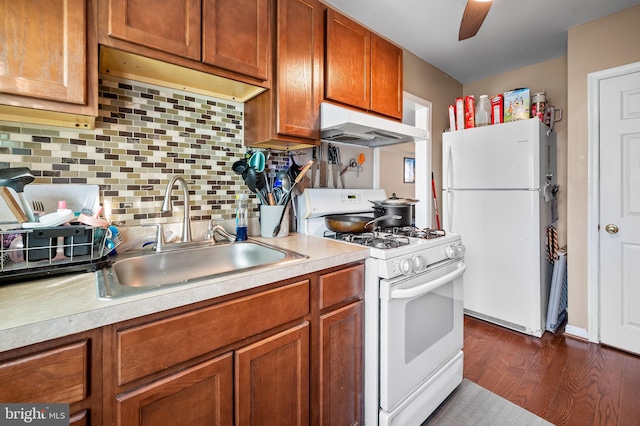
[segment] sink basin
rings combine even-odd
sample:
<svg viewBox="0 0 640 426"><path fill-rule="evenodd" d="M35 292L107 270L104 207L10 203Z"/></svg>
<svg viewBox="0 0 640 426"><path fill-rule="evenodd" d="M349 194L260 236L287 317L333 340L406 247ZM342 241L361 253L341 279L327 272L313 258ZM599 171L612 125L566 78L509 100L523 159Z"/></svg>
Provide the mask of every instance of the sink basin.
<svg viewBox="0 0 640 426"><path fill-rule="evenodd" d="M118 256L112 265L96 272L97 281L100 298L112 298L135 294L156 289L188 283L207 278L212 278L279 264L285 264L295 260L306 258L308 256L253 241L246 242L206 244L202 246L159 252L144 252Z"/></svg>

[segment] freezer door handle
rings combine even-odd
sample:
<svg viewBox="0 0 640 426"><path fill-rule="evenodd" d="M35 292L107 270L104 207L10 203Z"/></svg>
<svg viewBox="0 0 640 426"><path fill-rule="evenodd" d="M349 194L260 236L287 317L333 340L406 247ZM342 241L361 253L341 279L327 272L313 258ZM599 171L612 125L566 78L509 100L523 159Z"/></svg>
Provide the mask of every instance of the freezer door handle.
<svg viewBox="0 0 640 426"><path fill-rule="evenodd" d="M451 146L447 146L447 156L446 154L447 161L446 180L446 188L450 190L453 186L453 163Z"/></svg>
<svg viewBox="0 0 640 426"><path fill-rule="evenodd" d="M395 299L405 299L414 298L433 291L437 288L454 280L463 275L466 270L466 265L461 262L455 270L441 277L418 286L404 289L395 288L390 291L390 300Z"/></svg>

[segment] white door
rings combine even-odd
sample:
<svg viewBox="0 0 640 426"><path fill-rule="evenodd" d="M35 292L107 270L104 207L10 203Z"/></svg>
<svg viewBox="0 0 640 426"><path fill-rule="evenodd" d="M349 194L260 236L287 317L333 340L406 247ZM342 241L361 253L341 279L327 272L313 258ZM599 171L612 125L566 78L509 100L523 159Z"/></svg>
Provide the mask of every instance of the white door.
<svg viewBox="0 0 640 426"><path fill-rule="evenodd" d="M640 72L600 80L600 225L599 237L600 241L600 330L601 342L628 351L640 354Z"/></svg>

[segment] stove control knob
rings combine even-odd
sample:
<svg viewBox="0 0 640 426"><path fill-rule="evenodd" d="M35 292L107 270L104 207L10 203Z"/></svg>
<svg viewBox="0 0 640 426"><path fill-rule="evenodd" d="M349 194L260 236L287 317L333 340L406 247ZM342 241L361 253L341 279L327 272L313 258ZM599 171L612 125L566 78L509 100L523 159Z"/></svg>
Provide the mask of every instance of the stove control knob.
<svg viewBox="0 0 640 426"><path fill-rule="evenodd" d="M426 268L426 264L424 260L421 256L417 255L415 256L413 256L412 260L416 271L420 271Z"/></svg>
<svg viewBox="0 0 640 426"><path fill-rule="evenodd" d="M407 258L403 258L400 263L400 268L403 274L406 275L413 273L414 269L414 264L411 259Z"/></svg>
<svg viewBox="0 0 640 426"><path fill-rule="evenodd" d="M446 247L445 252L446 256L451 259L459 259L463 257L466 253L466 247L461 243L456 243L450 245Z"/></svg>

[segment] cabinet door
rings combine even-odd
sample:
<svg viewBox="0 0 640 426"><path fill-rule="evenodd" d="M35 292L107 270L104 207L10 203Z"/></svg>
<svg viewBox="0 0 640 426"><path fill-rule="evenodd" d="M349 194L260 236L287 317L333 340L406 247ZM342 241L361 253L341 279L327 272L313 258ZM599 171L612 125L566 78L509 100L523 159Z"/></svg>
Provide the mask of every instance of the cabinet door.
<svg viewBox="0 0 640 426"><path fill-rule="evenodd" d="M370 31L360 25L328 8L327 17L325 80L325 98L368 110L370 103L370 81L371 77L370 68Z"/></svg>
<svg viewBox="0 0 640 426"><path fill-rule="evenodd" d="M19 1L2 0L0 4L0 43L3 47L0 51L0 92L4 93L78 104L86 104L87 92L87 73L86 62L87 50L86 39L87 24L85 0L41 0Z"/></svg>
<svg viewBox="0 0 640 426"><path fill-rule="evenodd" d="M200 60L201 40L201 9L200 0L109 0L109 36L190 59Z"/></svg>
<svg viewBox="0 0 640 426"><path fill-rule="evenodd" d="M317 0L280 0L278 4L277 23L277 58L276 73L277 133L292 136L302 137L316 140L319 139L319 114L322 90L323 44L324 22L323 6Z"/></svg>
<svg viewBox="0 0 640 426"><path fill-rule="evenodd" d="M403 107L403 52L401 48L372 33L371 38L371 99L370 110L396 118L402 119Z"/></svg>
<svg viewBox="0 0 640 426"><path fill-rule="evenodd" d="M42 401L60 403L75 403L87 398L89 390L87 386L89 381L88 372L90 354L88 340L83 341L36 353L23 357L0 363L0 401L17 403Z"/></svg>
<svg viewBox="0 0 640 426"><path fill-rule="evenodd" d="M228 353L217 358L207 361L163 379L117 397L117 424L124 426L153 426L167 424L174 424L198 426L203 425L231 425L233 421L233 376L232 354Z"/></svg>
<svg viewBox="0 0 640 426"><path fill-rule="evenodd" d="M359 301L321 316L320 321L320 355L319 360L320 382L320 424L327 426L339 424L348 425L363 425L363 349L362 345L363 319L363 301Z"/></svg>
<svg viewBox="0 0 640 426"><path fill-rule="evenodd" d="M263 340L237 351L235 365L236 373L236 425L309 425L309 324L305 323Z"/></svg>
<svg viewBox="0 0 640 426"><path fill-rule="evenodd" d="M203 29L202 33L203 47L203 62L222 68L257 78L261 80L267 80L270 41L269 34L269 5L268 0L203 0Z"/></svg>

